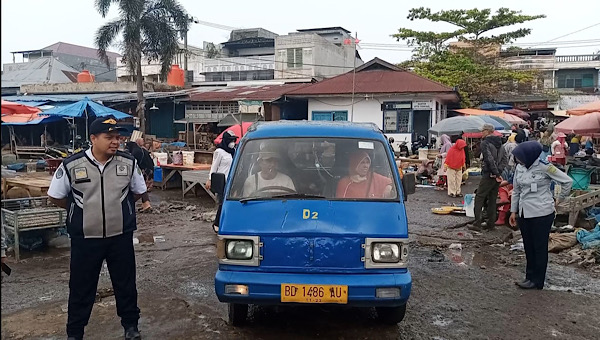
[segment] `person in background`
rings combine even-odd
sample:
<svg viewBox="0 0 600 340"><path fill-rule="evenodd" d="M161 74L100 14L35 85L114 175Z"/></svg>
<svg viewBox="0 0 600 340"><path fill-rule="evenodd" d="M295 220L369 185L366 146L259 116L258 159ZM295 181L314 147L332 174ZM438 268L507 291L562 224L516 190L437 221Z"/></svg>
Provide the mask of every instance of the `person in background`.
<svg viewBox="0 0 600 340"><path fill-rule="evenodd" d="M209 178L205 185L208 190L211 190L212 184L211 176L215 173L220 173L225 175L225 180L228 177L232 163L235 150L235 143L238 138L233 131L229 130L224 132L221 142L217 145L217 149L213 153L213 158L209 175ZM213 231L218 234L219 224L223 200L223 192L218 192L212 191L217 195L218 205L217 213L213 225Z"/></svg>
<svg viewBox="0 0 600 340"><path fill-rule="evenodd" d="M441 142L441 146L439 150L438 158L441 158L440 166L437 173L438 179L437 186L442 187L447 187L447 178L445 168L444 166L446 157L448 152L452 146L451 140L449 136L445 134L443 134L440 139Z"/></svg>
<svg viewBox="0 0 600 340"><path fill-rule="evenodd" d="M591 136L587 136L589 137L586 137L585 146L585 150L592 150L594 149L593 138Z"/></svg>
<svg viewBox="0 0 600 340"><path fill-rule="evenodd" d="M541 128L543 129L541 137L539 141L542 145L543 150L540 156L541 161L542 160L546 160L549 155L551 155L551 146L554 141L553 134L553 129L545 128Z"/></svg>
<svg viewBox="0 0 600 340"><path fill-rule="evenodd" d="M142 147L140 147L140 139L143 146L143 139L139 138L136 142L126 142L125 147L128 152L135 158L138 165L144 177L147 189L145 193L141 196L142 202L142 206L139 212L143 212L151 208L151 204L148 193L153 184L154 163L148 151Z"/></svg>
<svg viewBox="0 0 600 340"><path fill-rule="evenodd" d="M465 160L466 166L468 169L471 165L471 152L469 146L467 145L468 146L464 148L465 156ZM458 135L453 136L451 137L451 141L453 144L459 139L463 139L465 142L466 140L467 139L463 137L464 133L465 132L462 132Z"/></svg>
<svg viewBox="0 0 600 340"><path fill-rule="evenodd" d="M466 169L465 153L464 150L467 146L465 141L459 138L452 146L448 152L445 160L444 167L445 167L448 181L448 195L451 197L462 197L461 188L463 173Z"/></svg>
<svg viewBox="0 0 600 340"><path fill-rule="evenodd" d="M0 242L1 250L1 263L4 264L7 258L6 253L7 247L5 234L4 219L4 213L2 210L1 215L1 221L2 223L0 227L1 229L1 238ZM3 275L5 274L0 274Z"/></svg>
<svg viewBox="0 0 600 340"><path fill-rule="evenodd" d="M417 170L417 177L426 177L428 182L429 183L430 183L432 179L435 172L434 168L433 167L433 160L429 160L427 159L422 161Z"/></svg>
<svg viewBox="0 0 600 340"><path fill-rule="evenodd" d="M572 136L569 141L570 141L569 148L569 155L571 156L575 156L575 154L579 151L580 147L580 144L581 136L573 133L569 134Z"/></svg>
<svg viewBox="0 0 600 340"><path fill-rule="evenodd" d="M512 152L518 164L515 173L511 205L510 225L514 227L518 226L522 234L527 263L525 281L515 283L522 289L540 289L544 287L548 257L548 243L550 231L555 217L555 206L571 194L572 179L553 165L539 159L543 147L538 142L533 141L522 143ZM551 185L554 180L561 188L559 197L555 200Z"/></svg>
<svg viewBox="0 0 600 340"><path fill-rule="evenodd" d="M496 217L496 201L498 194L499 185L502 181L502 173L507 164L507 158L502 143L501 138L493 135L494 130L494 126L486 123L481 128L483 139L481 143L481 151L483 159L482 165L481 178L476 194L475 203L475 220L469 229L477 231L482 231L482 210L485 202L487 201L487 217L486 228L490 229L494 228Z"/></svg>
<svg viewBox="0 0 600 340"><path fill-rule="evenodd" d="M551 146L551 150L552 156L555 162L562 165L566 165L566 150L568 149L568 145L566 142L566 135L563 133L559 133L557 140L553 142Z"/></svg>
<svg viewBox="0 0 600 340"><path fill-rule="evenodd" d="M517 134L513 133L509 137L507 142L503 145L504 151L507 156L507 165L504 170L502 174L503 179L508 182L512 183L514 172L516 165L512 152L517 146L516 139Z"/></svg>

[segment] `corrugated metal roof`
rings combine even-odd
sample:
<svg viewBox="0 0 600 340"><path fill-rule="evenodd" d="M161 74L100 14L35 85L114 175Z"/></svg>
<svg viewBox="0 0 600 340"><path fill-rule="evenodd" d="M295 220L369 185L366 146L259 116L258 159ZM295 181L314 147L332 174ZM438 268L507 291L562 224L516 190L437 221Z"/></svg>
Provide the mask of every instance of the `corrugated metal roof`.
<svg viewBox="0 0 600 340"><path fill-rule="evenodd" d="M295 90L299 90L311 84L285 84L281 85L269 85L247 86L235 86L224 88L213 87L199 88L191 89L189 101L194 102L236 101L243 100L273 101L278 99L290 92Z"/></svg>
<svg viewBox="0 0 600 340"><path fill-rule="evenodd" d="M444 92L451 93L455 91L451 88L408 71L389 68L390 63L385 62L381 63L376 60L366 64L353 75L352 71L299 89L288 93L288 95L328 95L351 94L353 91L353 76L354 78L354 93L361 94L386 93L411 93Z"/></svg>
<svg viewBox="0 0 600 340"><path fill-rule="evenodd" d="M62 42L58 42L42 49L45 50L51 50L57 53L78 56L95 59L99 59L97 49ZM113 52L107 51L107 57L115 59L121 56L120 54Z"/></svg>
<svg viewBox="0 0 600 340"><path fill-rule="evenodd" d="M34 60L28 63L24 63L13 66L13 65L6 66L1 79L1 87L20 87L21 85L38 84L46 84L69 83L76 82L78 71L71 67L66 65L53 57L45 57ZM16 69L7 71L7 67L15 67Z"/></svg>
<svg viewBox="0 0 600 340"><path fill-rule="evenodd" d="M40 95L25 95L3 96L2 99L10 101L17 101L27 105L31 105L27 103L29 102L75 102L83 99L87 97L93 100L100 101L105 101L115 97L123 95L122 93L93 93L89 94L74 94Z"/></svg>

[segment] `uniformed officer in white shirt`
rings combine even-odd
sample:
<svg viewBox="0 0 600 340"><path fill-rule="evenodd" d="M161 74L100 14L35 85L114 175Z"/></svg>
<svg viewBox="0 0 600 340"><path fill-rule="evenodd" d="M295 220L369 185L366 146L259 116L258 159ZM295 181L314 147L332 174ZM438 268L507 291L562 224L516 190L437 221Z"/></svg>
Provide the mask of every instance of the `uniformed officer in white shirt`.
<svg viewBox="0 0 600 340"><path fill-rule="evenodd" d="M513 150L514 160L518 163L514 175L510 222L511 226L519 226L522 234L527 263L525 280L516 284L522 289L543 289L545 280L548 258L548 240L555 216L555 204L569 197L573 180L566 174L548 162L540 160L539 157L542 152L542 145L536 141L529 141L520 144ZM551 183L554 182L560 186L560 193L555 201Z"/></svg>
<svg viewBox="0 0 600 340"><path fill-rule="evenodd" d="M135 202L146 190L144 178L133 156L118 150L121 129L113 117L95 119L90 127L91 148L77 153L65 159L54 174L48 193L51 201L67 210L67 230L71 239L71 252L67 332L68 339L82 339L94 304L99 276L103 261L106 260L115 293L117 313L120 317L126 339L142 339L138 329L139 309L137 303L136 268L133 244L133 233L136 229Z"/></svg>

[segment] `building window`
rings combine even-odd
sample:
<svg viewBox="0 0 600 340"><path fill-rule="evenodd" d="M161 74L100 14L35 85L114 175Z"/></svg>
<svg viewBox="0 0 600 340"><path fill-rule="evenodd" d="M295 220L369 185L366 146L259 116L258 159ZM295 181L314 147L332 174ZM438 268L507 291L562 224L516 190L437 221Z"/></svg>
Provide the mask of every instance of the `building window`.
<svg viewBox="0 0 600 340"><path fill-rule="evenodd" d="M411 114L412 102L387 102L382 105L384 122L384 129L385 133L411 133Z"/></svg>
<svg viewBox="0 0 600 340"><path fill-rule="evenodd" d="M303 65L303 49L301 48L288 48L287 51L287 68L301 68Z"/></svg>
<svg viewBox="0 0 600 340"><path fill-rule="evenodd" d="M559 88L575 88L594 87L594 75L590 73L585 74L563 75L558 75L557 86Z"/></svg>
<svg viewBox="0 0 600 340"><path fill-rule="evenodd" d="M312 120L315 121L347 121L348 119L348 111L312 111Z"/></svg>

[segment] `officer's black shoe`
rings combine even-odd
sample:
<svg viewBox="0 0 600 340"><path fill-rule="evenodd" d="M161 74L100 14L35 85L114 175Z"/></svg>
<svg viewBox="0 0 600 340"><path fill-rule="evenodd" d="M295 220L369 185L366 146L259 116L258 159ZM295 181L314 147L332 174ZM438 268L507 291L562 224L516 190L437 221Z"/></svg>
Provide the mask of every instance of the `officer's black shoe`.
<svg viewBox="0 0 600 340"><path fill-rule="evenodd" d="M68 337L67 340L82 340L82 338L72 337Z"/></svg>
<svg viewBox="0 0 600 340"><path fill-rule="evenodd" d="M521 282L517 284L519 288L526 289L534 289L539 288L533 282L526 280L528 281Z"/></svg>
<svg viewBox="0 0 600 340"><path fill-rule="evenodd" d="M137 327L131 326L133 327L128 327L125 331L125 340L140 340L142 339Z"/></svg>

